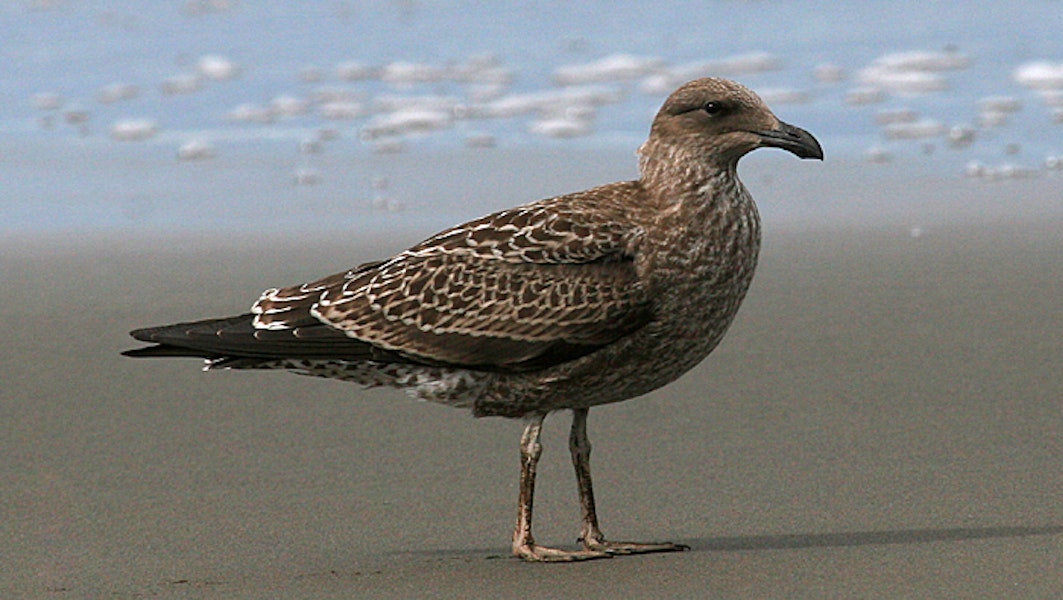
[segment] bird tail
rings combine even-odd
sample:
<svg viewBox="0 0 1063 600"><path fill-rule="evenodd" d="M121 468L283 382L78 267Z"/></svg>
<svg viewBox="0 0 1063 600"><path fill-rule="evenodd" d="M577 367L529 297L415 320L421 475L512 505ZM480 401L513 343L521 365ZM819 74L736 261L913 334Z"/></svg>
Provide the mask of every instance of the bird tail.
<svg viewBox="0 0 1063 600"><path fill-rule="evenodd" d="M287 329L270 330L254 327L254 314L247 313L242 315L138 329L129 333L134 339L155 345L123 351L123 355L136 358L159 357L191 357L208 360L210 368L250 368L262 363L286 358L403 361L399 355L373 346L367 342L347 336L343 331L318 323Z"/></svg>
<svg viewBox="0 0 1063 600"><path fill-rule="evenodd" d="M236 350L242 345L240 341L253 331L252 321L253 315L249 313L243 315L144 328L131 331L130 335L137 340L156 344L151 346L126 350L121 355L137 358L158 357L189 357L215 360L229 355L230 351Z"/></svg>
<svg viewBox="0 0 1063 600"><path fill-rule="evenodd" d="M120 353L124 356L136 358L147 358L180 357L211 359L215 356L210 353L203 351L161 344L151 346L126 350Z"/></svg>

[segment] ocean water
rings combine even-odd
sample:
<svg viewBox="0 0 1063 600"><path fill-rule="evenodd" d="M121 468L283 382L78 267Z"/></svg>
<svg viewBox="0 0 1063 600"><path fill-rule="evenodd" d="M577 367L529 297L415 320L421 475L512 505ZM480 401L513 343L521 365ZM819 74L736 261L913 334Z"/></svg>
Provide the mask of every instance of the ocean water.
<svg viewBox="0 0 1063 600"><path fill-rule="evenodd" d="M0 232L80 232L149 229L231 231L360 227L373 229L413 223L440 223L475 207L496 208L606 177L634 177L634 153L666 91L686 77L719 74L738 79L763 94L779 117L813 131L825 146L829 164L844 165L856 176L976 178L989 185L1006 178L1040 179L1039 191L1062 189L1063 127L1063 2L1053 0L898 3L747 0L592 3L524 2L333 1L295 4L277 1L203 0L168 2L39 0L0 3L0 227ZM556 174L556 182L520 181L529 161Z"/></svg>

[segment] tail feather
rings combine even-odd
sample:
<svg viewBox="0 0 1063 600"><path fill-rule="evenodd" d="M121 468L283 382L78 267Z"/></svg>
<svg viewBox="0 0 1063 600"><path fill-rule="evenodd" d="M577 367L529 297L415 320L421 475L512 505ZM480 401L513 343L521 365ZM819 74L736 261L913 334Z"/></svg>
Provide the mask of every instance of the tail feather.
<svg viewBox="0 0 1063 600"><path fill-rule="evenodd" d="M134 339L156 345L124 351L123 355L136 358L155 357L192 357L237 364L282 358L340 358L352 360L369 360L381 358L382 352L390 357L390 353L375 348L366 342L349 337L343 332L318 323L303 327L281 330L269 330L256 328L253 323L254 314L249 313L237 316L137 329L129 333Z"/></svg>
<svg viewBox="0 0 1063 600"><path fill-rule="evenodd" d="M132 349L121 352L121 355L136 358L163 357L177 357L200 358L211 360L218 358L217 355L203 351L162 344L151 346Z"/></svg>

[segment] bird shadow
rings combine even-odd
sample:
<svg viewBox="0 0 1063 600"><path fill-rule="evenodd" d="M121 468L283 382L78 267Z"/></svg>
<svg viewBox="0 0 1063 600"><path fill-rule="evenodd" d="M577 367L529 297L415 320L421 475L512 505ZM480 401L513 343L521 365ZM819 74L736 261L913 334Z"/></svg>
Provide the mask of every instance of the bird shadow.
<svg viewBox="0 0 1063 600"><path fill-rule="evenodd" d="M898 544L919 544L936 542L1055 535L1063 533L1063 526L1057 525L1040 526L1005 526L983 527L928 528L843 532L714 537L687 540L694 551L736 551L844 547Z"/></svg>
<svg viewBox="0 0 1063 600"><path fill-rule="evenodd" d="M1015 538L1063 534L1063 525L1046 525L1042 526L1009 526L901 529L828 533L807 533L697 538L677 540L689 546L692 552L722 552L819 548L837 548L896 544L900 545L1001 538ZM512 558L508 553L500 553L484 548L476 549L406 550L396 553L411 556L430 557L437 560L463 560L467 562L483 558L492 559Z"/></svg>

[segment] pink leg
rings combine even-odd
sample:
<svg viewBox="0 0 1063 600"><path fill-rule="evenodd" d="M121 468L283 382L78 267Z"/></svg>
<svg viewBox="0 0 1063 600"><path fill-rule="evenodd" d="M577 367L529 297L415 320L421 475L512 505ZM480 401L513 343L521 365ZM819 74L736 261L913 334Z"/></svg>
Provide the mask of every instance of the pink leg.
<svg viewBox="0 0 1063 600"><path fill-rule="evenodd" d="M528 561L545 562L562 562L610 557L611 553L604 551L587 549L576 551L569 551L537 545L531 533L535 476L537 463L541 454L540 434L545 413L529 416L521 441L521 471L519 497L519 514L513 537L513 555Z"/></svg>
<svg viewBox="0 0 1063 600"><path fill-rule="evenodd" d="M586 551L602 552L612 555L680 551L688 549L685 545L670 543L654 543L612 542L606 541L598 525L589 463L591 447L586 431L588 409L573 409L573 419L570 437L570 450L577 479L582 516L580 539Z"/></svg>

